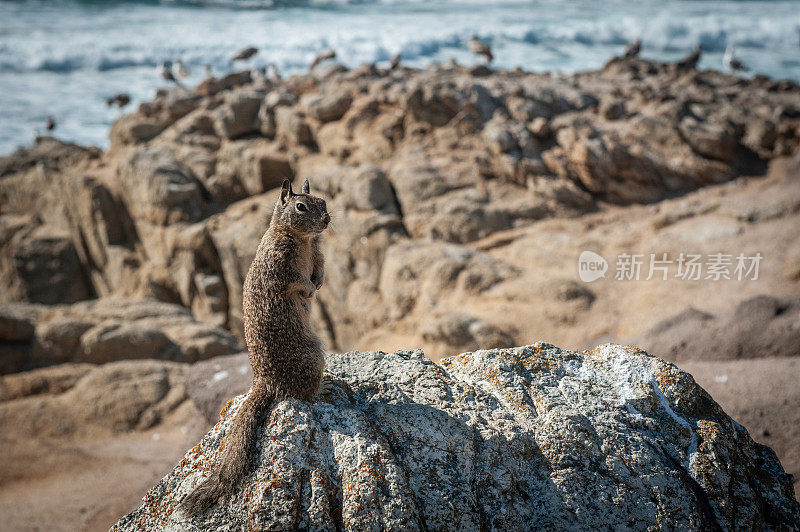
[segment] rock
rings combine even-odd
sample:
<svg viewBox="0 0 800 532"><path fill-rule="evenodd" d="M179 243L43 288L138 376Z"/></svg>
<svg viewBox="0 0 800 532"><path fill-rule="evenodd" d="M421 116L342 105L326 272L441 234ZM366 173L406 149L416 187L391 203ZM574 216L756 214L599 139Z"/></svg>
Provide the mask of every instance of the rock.
<svg viewBox="0 0 800 532"><path fill-rule="evenodd" d="M21 148L6 157L0 157L0 177L26 171L40 165L50 168L64 168L78 165L99 158L101 151L94 147L85 147L61 141L51 137L38 137L32 147Z"/></svg>
<svg viewBox="0 0 800 532"><path fill-rule="evenodd" d="M772 153L778 136L778 132L774 123L769 120L753 120L747 123L747 128L743 143L755 151L760 154L768 155Z"/></svg>
<svg viewBox="0 0 800 532"><path fill-rule="evenodd" d="M656 325L638 341L650 352L673 361L679 361L692 359L721 360L772 357L788 357L797 356L800 343L800 329L796 325L800 320L800 298L779 298L767 296L759 296L742 301L733 311L717 317L691 308Z"/></svg>
<svg viewBox="0 0 800 532"><path fill-rule="evenodd" d="M272 108L267 106L265 101L260 108L258 116L259 128L260 133L265 137L272 139L274 138L277 132L273 110Z"/></svg>
<svg viewBox="0 0 800 532"><path fill-rule="evenodd" d="M64 234L63 229L47 225L38 228L20 242L13 252L12 264L23 300L46 304L71 303L89 298L93 295L93 288L86 278L86 274L70 235Z"/></svg>
<svg viewBox="0 0 800 532"><path fill-rule="evenodd" d="M396 200L392 186L385 173L378 167L367 165L358 169L352 178L340 184L341 190L347 197L347 206L354 209L365 211L375 210L389 213L396 212Z"/></svg>
<svg viewBox="0 0 800 532"><path fill-rule="evenodd" d="M509 152L517 146L516 138L510 130L506 120L499 116L496 116L484 126L483 135L490 147L499 153Z"/></svg>
<svg viewBox="0 0 800 532"><path fill-rule="evenodd" d="M196 92L202 95L209 96L213 96L223 91L229 90L243 85L251 81L250 71L243 71L241 72L233 72L221 78L216 78L212 77L204 80L196 87Z"/></svg>
<svg viewBox="0 0 800 532"><path fill-rule="evenodd" d="M480 293L505 280L512 278L516 275L516 270L511 266L484 253L454 245L434 242L426 243L418 243L411 241L401 241L388 249L381 274L379 287L382 298L392 310L392 315L402 316L416 309L426 312L434 308L439 297L452 292L454 288L471 293Z"/></svg>
<svg viewBox="0 0 800 532"><path fill-rule="evenodd" d="M799 206L795 181L758 189L746 179L730 185L731 196L723 200L721 188L691 191L743 176L758 176L800 146L797 86L702 71L681 71L641 58L574 75L495 70L480 79L458 64L384 71L368 65L345 72L301 74L267 84L253 84L247 71L216 80L214 96L167 89L117 125L148 123L160 132L149 140L117 144L105 153L64 146L50 139L0 162L0 300L27 301L12 264L13 253L39 225L62 228L60 237L70 238L92 297L146 297L183 305L202 322L241 333L241 286L254 250L266 226L275 184L285 177L311 180L313 190L324 190L333 218L325 249L330 276L313 311L315 324L331 349L421 344L428 311L444 317L456 309L498 324L516 299L530 301L542 278L559 278L573 269L577 245L613 254L625 249L677 251L717 245L722 249L754 251L762 241L791 248L770 253L778 262L742 297L783 292L770 272L778 271L791 288L798 275L798 253L788 236ZM531 304L518 333L525 338L547 334L570 345L583 345L601 334L635 338L654 325L623 300L623 282L596 292L597 303L548 297L543 308ZM413 282L400 277L397 289L382 279L389 257L427 280L413 260L427 264L441 257L429 244L469 249L515 267L516 274L507 276L460 253L453 267L471 270L446 290L431 280L439 299L419 306L420 312L398 314L390 301L426 301ZM631 208L613 214L610 206L649 203L659 210L685 194L696 206L680 215L664 213L664 222L684 216L670 229L650 224L657 216ZM637 306L672 300L658 320L684 308L686 299L671 287L659 295L635 287ZM217 134L216 116L244 125L259 128L234 139ZM77 356L65 342L42 342L41 356L50 361ZM710 300L733 306L725 289ZM770 218L779 234L774 240L762 222ZM629 225L639 227L629 242L622 233ZM417 257L415 247L430 249L433 257ZM627 309L616 316L602 310L610 306ZM720 204L715 216L698 215ZM408 248L391 250L399 242L410 242Z"/></svg>
<svg viewBox="0 0 800 532"><path fill-rule="evenodd" d="M541 116L532 119L534 120L529 124L528 128L532 134L536 137L540 139L545 139L550 136L551 132L547 119Z"/></svg>
<svg viewBox="0 0 800 532"><path fill-rule="evenodd" d="M172 123L196 110L203 100L202 96L193 92L178 88L176 88L167 92L161 104L162 108L170 123Z"/></svg>
<svg viewBox="0 0 800 532"><path fill-rule="evenodd" d="M791 481L770 449L754 442L743 427L732 420L691 377L674 366L629 347L607 345L578 354L541 343L522 348L466 353L434 365L418 351L351 353L329 357L328 371L341 382L332 403L285 400L275 405L255 448L257 467L238 484L233 494L199 517L185 518L177 509L177 501L192 490L211 469L244 396L237 397L222 413L219 422L144 498L141 506L121 519L111 530L191 530L255 528L262 529L508 529L591 529L644 528L663 521L684 529L795 529L800 521L800 508L792 492Z"/></svg>
<svg viewBox="0 0 800 532"><path fill-rule="evenodd" d="M109 189L108 184L93 177L84 175L63 182L61 189L65 211L69 224L73 243L77 243L77 251L82 264L89 266L91 284L97 294L102 296L114 291L114 287L121 285L128 272L124 265L129 263L128 259L133 255L133 249L138 239L133 221L120 197Z"/></svg>
<svg viewBox="0 0 800 532"><path fill-rule="evenodd" d="M57 318L41 324L37 336L40 345L37 353L45 365L52 362L61 363L76 358L76 351L79 347L82 335L93 327L92 322L73 318Z"/></svg>
<svg viewBox="0 0 800 532"><path fill-rule="evenodd" d="M300 106L305 112L305 114L322 122L327 122L340 119L348 110L352 102L352 98L349 93L342 91L335 93L324 93L326 94L313 93L305 94L300 100Z"/></svg>
<svg viewBox="0 0 800 532"><path fill-rule="evenodd" d="M413 119L430 125L434 127L441 127L448 123L458 112L458 104L450 93L443 90L441 86L427 85L423 87L415 87L404 94L406 110Z"/></svg>
<svg viewBox="0 0 800 532"><path fill-rule="evenodd" d="M481 349L511 347L515 343L512 337L500 328L465 313L457 313L435 318L423 328L421 332L423 339L429 342L443 343L447 349L464 351L468 350Z"/></svg>
<svg viewBox="0 0 800 532"><path fill-rule="evenodd" d="M0 307L0 351L4 356L0 358L0 374L18 372L49 365L71 362L87 362L102 364L124 359L151 358L184 362L191 362L239 352L243 347L233 334L222 328L201 323L183 306L148 300L102 298L104 299L54 307L26 304L11 304ZM6 351L13 352L14 358L5 357Z"/></svg>
<svg viewBox="0 0 800 532"><path fill-rule="evenodd" d="M164 333L159 330L139 324L117 323L101 324L94 327L81 336L81 350L83 354L82 361L99 364L106 363L122 359L126 354L139 358L160 358L170 360L176 359L179 354L178 348Z"/></svg>
<svg viewBox="0 0 800 532"><path fill-rule="evenodd" d="M737 143L732 131L723 125L709 122L700 122L692 118L688 117L682 120L680 124L680 130L687 143L699 154L706 157L723 161L729 161L733 156Z"/></svg>
<svg viewBox="0 0 800 532"><path fill-rule="evenodd" d="M681 368L688 372L707 390L729 415L745 426L757 442L770 446L778 455L784 469L794 477L795 495L800 494L800 448L797 444L800 439L800 387L796 386L800 379L800 357L783 357L718 361L707 361L697 360L681 362ZM769 432L769 436L762 434L765 430Z"/></svg>
<svg viewBox="0 0 800 532"><path fill-rule="evenodd" d="M287 87L281 86L274 90L269 92L265 98L263 104L262 109L269 112L273 112L278 106L293 106L297 101L297 99L293 92L289 91Z"/></svg>
<svg viewBox="0 0 800 532"><path fill-rule="evenodd" d="M484 77L489 76L494 72L490 68L483 64L477 64L479 65L471 66L469 70L470 74L476 77Z"/></svg>
<svg viewBox="0 0 800 532"><path fill-rule="evenodd" d="M35 328L32 322L19 314L11 307L0 307L0 342L29 342L33 337Z"/></svg>
<svg viewBox="0 0 800 532"><path fill-rule="evenodd" d="M236 138L259 130L260 125L258 119L259 109L263 100L263 94L241 91L230 94L225 103L214 111L213 116L215 130L220 136L230 139Z"/></svg>
<svg viewBox="0 0 800 532"><path fill-rule="evenodd" d="M527 179L527 188L537 197L552 200L560 205L573 208L579 211L591 211L595 203L591 194L581 188L574 182L569 180L548 175L537 175Z"/></svg>
<svg viewBox="0 0 800 532"><path fill-rule="evenodd" d="M668 190L684 190L698 187L702 183L720 182L729 178L731 168L720 161L731 162L736 141L721 128L687 119L682 123L686 126L679 135L671 121L665 117L640 117L623 129L619 121L601 122L588 115L575 122L565 114L564 122L554 124L558 147L543 152L542 157L549 171L575 180L594 195L616 203L625 204L658 201ZM655 146L671 146L672 158ZM623 130L637 138L639 142L635 143L622 136Z"/></svg>
<svg viewBox="0 0 800 532"><path fill-rule="evenodd" d="M81 378L92 370L95 366L88 364L62 364L51 368L26 372L10 376L0 377L0 402L17 400L29 397L47 394L60 394L72 388Z"/></svg>
<svg viewBox="0 0 800 532"><path fill-rule="evenodd" d="M295 145L300 144L310 144L313 140L311 131L304 117L299 112L292 108L285 106L281 106L276 108L274 112L276 128L276 132L278 139L284 142Z"/></svg>
<svg viewBox="0 0 800 532"><path fill-rule="evenodd" d="M249 388L252 381L252 369L247 353L232 355L220 356L193 364L186 372L186 385L190 398L209 424L215 423L219 418L221 409L227 404L231 396L246 392Z"/></svg>
<svg viewBox="0 0 800 532"><path fill-rule="evenodd" d="M616 120L622 117L625 112L625 106L624 102L610 99L606 99L601 101L597 112L606 119L609 120Z"/></svg>
<svg viewBox="0 0 800 532"><path fill-rule="evenodd" d="M121 117L114 122L109 133L110 143L112 147L117 147L149 141L157 136L168 126L161 120L154 118L142 116L138 114L132 114Z"/></svg>
<svg viewBox="0 0 800 532"><path fill-rule="evenodd" d="M79 436L100 432L108 434L149 428L161 420L187 399L183 382L184 366L176 363L148 360L116 362L99 367L86 364L69 364L0 377L0 428L5 433L13 432L16 437L50 437Z"/></svg>
<svg viewBox="0 0 800 532"><path fill-rule="evenodd" d="M201 189L199 182L189 169L180 163L171 152L162 148L143 146L133 150L120 166L119 176L124 192L127 205L134 217L141 218L159 226L180 221L193 222L201 217L203 204Z"/></svg>
<svg viewBox="0 0 800 532"><path fill-rule="evenodd" d="M238 182L246 195L254 195L262 193L281 184L284 178L291 179L295 174L285 154L280 153L272 143L266 142L240 142L228 144L220 150L218 158L216 171L220 179L216 182L230 183L232 179ZM211 190L222 199L242 199L227 190L235 190L237 186L229 183L223 193L221 188Z"/></svg>

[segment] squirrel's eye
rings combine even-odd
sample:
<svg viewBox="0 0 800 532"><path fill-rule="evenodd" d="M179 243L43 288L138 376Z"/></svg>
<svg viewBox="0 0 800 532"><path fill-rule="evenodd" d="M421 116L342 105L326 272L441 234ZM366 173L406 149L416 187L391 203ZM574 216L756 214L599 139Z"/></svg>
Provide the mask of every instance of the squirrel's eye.
<svg viewBox="0 0 800 532"><path fill-rule="evenodd" d="M307 208L305 204L301 203L297 203L296 205L296 209L300 212L306 212L307 210Z"/></svg>

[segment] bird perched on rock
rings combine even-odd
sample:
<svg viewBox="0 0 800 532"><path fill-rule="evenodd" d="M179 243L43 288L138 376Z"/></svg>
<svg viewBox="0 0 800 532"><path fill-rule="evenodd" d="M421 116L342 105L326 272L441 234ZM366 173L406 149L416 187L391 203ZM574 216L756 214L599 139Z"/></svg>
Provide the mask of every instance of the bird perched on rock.
<svg viewBox="0 0 800 532"><path fill-rule="evenodd" d="M468 47L471 52L476 55L481 56L485 58L487 62L492 62L493 56L490 46L486 43L478 39L476 35L472 35L468 42Z"/></svg>
<svg viewBox="0 0 800 532"><path fill-rule="evenodd" d="M733 72L740 71L748 71L748 68L742 61L735 57L734 53L734 49L733 45L728 45L726 48L723 59L723 62L726 68L727 68Z"/></svg>
<svg viewBox="0 0 800 532"><path fill-rule="evenodd" d="M312 62L309 68L311 71L317 66L322 63L326 61L334 59L336 56L336 52L331 48L327 48L329 49L324 50L317 55Z"/></svg>
<svg viewBox="0 0 800 532"><path fill-rule="evenodd" d="M129 104L131 100L129 94L125 93L119 93L108 99L106 101L108 107L115 106L119 108L123 108Z"/></svg>
<svg viewBox="0 0 800 532"><path fill-rule="evenodd" d="M208 64L207 63L204 67L205 72L204 76L204 80L212 79L215 77L213 73L212 67Z"/></svg>
<svg viewBox="0 0 800 532"><path fill-rule="evenodd" d="M677 67L683 69L692 69L696 68L702 54L702 47L699 42L695 47L691 53L681 60L676 63Z"/></svg>
<svg viewBox="0 0 800 532"><path fill-rule="evenodd" d="M49 116L46 121L45 126L46 130L49 131L53 131L56 127L56 122L54 118L55 117Z"/></svg>
<svg viewBox="0 0 800 532"><path fill-rule="evenodd" d="M179 78L185 78L189 76L190 72L188 68L184 65L180 59L177 59L172 65L171 71L174 77Z"/></svg>
<svg viewBox="0 0 800 532"><path fill-rule="evenodd" d="M265 85L267 82L267 68L264 66L259 66L251 69L250 73L251 81L256 84L261 85Z"/></svg>
<svg viewBox="0 0 800 532"><path fill-rule="evenodd" d="M393 71L399 66L402 59L402 55L401 53L397 53L390 59L389 66L389 71Z"/></svg>
<svg viewBox="0 0 800 532"><path fill-rule="evenodd" d="M624 51L623 58L628 59L633 58L638 56L641 50L642 43L642 39L640 38L632 42L627 45Z"/></svg>
<svg viewBox="0 0 800 532"><path fill-rule="evenodd" d="M258 53L258 49L254 47L248 47L241 50L231 57L230 61L233 62L240 61L244 61L249 59Z"/></svg>
<svg viewBox="0 0 800 532"><path fill-rule="evenodd" d="M275 63L269 63L267 70L267 77L268 81L274 84L279 84L282 80L276 65Z"/></svg>
<svg viewBox="0 0 800 532"><path fill-rule="evenodd" d="M167 62L161 62L157 68L157 71L160 77L166 81L172 82L179 86L181 86L180 82L174 75L171 70L171 63Z"/></svg>

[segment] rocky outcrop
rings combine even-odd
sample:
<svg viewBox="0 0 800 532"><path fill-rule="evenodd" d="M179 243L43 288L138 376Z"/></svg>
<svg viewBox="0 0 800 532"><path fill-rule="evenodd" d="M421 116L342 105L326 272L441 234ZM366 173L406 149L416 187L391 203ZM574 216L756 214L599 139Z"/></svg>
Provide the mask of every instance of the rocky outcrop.
<svg viewBox="0 0 800 532"><path fill-rule="evenodd" d="M0 424L7 435L13 433L13 438L60 438L124 432L149 428L159 423L187 399L183 376L186 367L179 363L148 360L144 361L121 361L99 367L91 364L68 364L0 377Z"/></svg>
<svg viewBox="0 0 800 532"><path fill-rule="evenodd" d="M85 147L59 141L51 137L37 137L35 145L27 148L21 148L9 156L0 158L0 177L12 176L38 167L43 167L53 169L73 167L99 158L102 152L98 149L91 147Z"/></svg>
<svg viewBox="0 0 800 532"><path fill-rule="evenodd" d="M574 269L571 242L583 241L587 250L606 240L614 215L578 222L573 218L614 211L608 206L661 202L636 218L657 222L667 244L645 245L643 253L675 249L675 229L717 207L671 207L665 199L745 175L762 174L770 161L796 153L800 142L799 86L758 78L748 79L634 58L612 62L602 70L569 76L468 68L451 64L387 72L368 66L349 70L337 65L272 83L237 72L189 89L165 90L114 125L111 150L103 154L47 139L0 162L0 301L61 304L100 297L145 297L182 305L207 325L224 327L241 337L241 284L265 226L277 186L285 178L310 179L313 189L324 195L334 220L326 237L327 277L314 309L314 323L328 346L338 350L379 345L422 345L432 353L505 345L552 332L552 325L573 324L604 303L597 291L567 301L557 294L531 322L543 330L510 327L502 312L530 296L530 286L539 286L550 261L559 260L557 284L566 282L563 271ZM796 186L788 182L755 213L738 213L731 219L683 232L708 240L743 233L777 216L790 224L797 211ZM599 322L611 312L597 312L575 346L602 334L634 335L655 324L606 325ZM526 252L514 243L538 231L554 218L566 225L562 236L552 233ZM595 223L609 230L591 239L581 238Z"/></svg>
<svg viewBox="0 0 800 532"><path fill-rule="evenodd" d="M0 306L0 374L21 371L49 365L73 362L100 364L126 359L150 358L174 361L191 362L241 351L241 344L228 330L198 322L187 309L177 305L150 300L103 299L69 306L51 306L28 304L15 304Z"/></svg>
<svg viewBox="0 0 800 532"><path fill-rule="evenodd" d="M467 353L433 364L418 351L350 353L330 357L328 371L340 380L331 403L279 402L259 435L255 469L237 487L233 494L203 515L187 520L176 505L211 470L244 395L236 398L222 412L218 423L167 476L145 495L142 505L117 523L113 530L291 529L296 528L417 530L648 528L664 523L680 529L741 529L796 530L800 521L800 508L792 493L791 481L770 449L756 443L690 377L673 366L630 347L607 345L581 353L567 352L543 343L528 347Z"/></svg>

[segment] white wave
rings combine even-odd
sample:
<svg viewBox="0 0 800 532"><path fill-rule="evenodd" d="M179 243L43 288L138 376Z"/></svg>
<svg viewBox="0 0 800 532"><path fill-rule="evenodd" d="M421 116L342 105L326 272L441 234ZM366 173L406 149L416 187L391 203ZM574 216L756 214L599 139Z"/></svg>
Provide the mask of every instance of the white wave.
<svg viewBox="0 0 800 532"><path fill-rule="evenodd" d="M252 44L269 50L270 59L288 68L300 67L322 47L335 46L342 57L357 61L381 61L401 50L408 59L443 59L443 52L462 46L471 33L475 33L496 46L525 45L534 53L538 48L620 46L640 36L645 37L645 50L654 53L675 53L688 51L699 41L706 52L723 51L729 42L741 49L763 50L795 57L800 49L800 16L765 16L754 18L746 15L721 17L712 13L685 18L676 16L629 16L594 19L540 20L530 14L510 23L489 15L484 19L459 12L452 25L441 25L434 15L418 19L415 29L398 33L380 13L375 16L376 23L370 27L369 16L353 15L362 21L349 34L337 28L349 14L323 13L318 24L302 21L303 28L293 36L280 17L259 17L264 26L259 32L255 22L243 21L240 12L233 12L229 28L198 28L197 33L209 37L198 43L188 27L179 27L176 37L187 36L186 42L166 43L155 36L168 29L150 20L133 20L131 28L119 32L123 43L115 46L111 32L101 32L96 41L89 43L79 36L67 40L60 34L32 39L20 34L0 40L0 73L41 71L67 73L82 70L108 71L138 67L153 67L163 60L178 57L197 66L207 64L220 68L227 64L227 57L241 45ZM258 35L254 40L242 42L240 33ZM200 17L199 24L213 24L211 17ZM270 14L281 15L283 11L271 11ZM238 25L245 31L234 31Z"/></svg>

